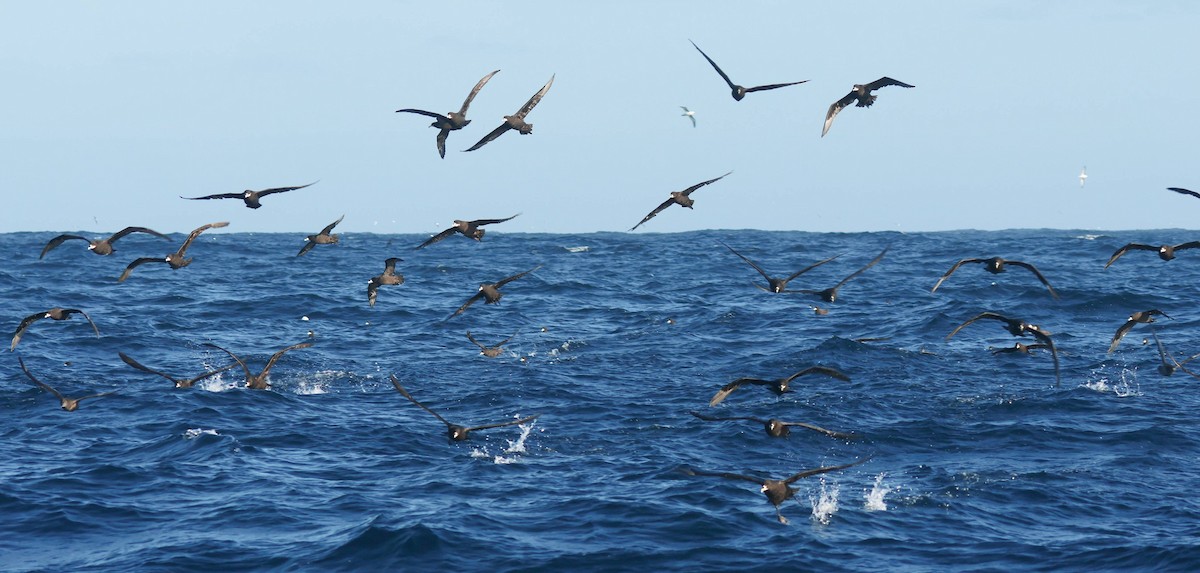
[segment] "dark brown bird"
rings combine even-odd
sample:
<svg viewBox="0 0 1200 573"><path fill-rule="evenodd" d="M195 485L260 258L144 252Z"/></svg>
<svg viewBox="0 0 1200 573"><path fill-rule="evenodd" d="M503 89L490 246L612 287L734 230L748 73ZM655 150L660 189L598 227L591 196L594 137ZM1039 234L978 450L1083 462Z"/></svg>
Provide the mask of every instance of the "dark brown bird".
<svg viewBox="0 0 1200 573"><path fill-rule="evenodd" d="M691 209L694 202L690 197L691 193L700 188L717 181L732 173L732 170L723 175L691 186L682 191L671 192L670 197L654 209L637 224L630 229L631 232L655 216L659 213L673 204L677 204L686 208Z"/></svg>
<svg viewBox="0 0 1200 573"><path fill-rule="evenodd" d="M464 151L468 152L476 150L510 130L517 130L521 135L532 134L533 125L525 122L525 117L540 101L550 88L554 80L554 74L549 81L536 93L513 115L504 117L504 122L472 146Z"/></svg>
<svg viewBox="0 0 1200 573"><path fill-rule="evenodd" d="M1157 246L1135 243L1130 243L1118 249L1114 253L1106 264L1104 268L1108 268L1114 262L1128 251L1132 250L1155 251L1162 260L1169 261L1175 258L1175 251L1200 247L1200 241L1192 241L1177 245L1163 245Z"/></svg>
<svg viewBox="0 0 1200 573"><path fill-rule="evenodd" d="M1181 194L1190 195L1194 197L1200 198L1200 193L1183 188L1172 187L1168 187L1167 189Z"/></svg>
<svg viewBox="0 0 1200 573"><path fill-rule="evenodd" d="M40 381L34 377L24 364L22 358L18 357L19 364L25 374L34 384L58 398L62 409L66 411L74 411L79 407L79 402L83 400L105 396L114 393L114 391L105 392L76 398L67 398L56 389Z"/></svg>
<svg viewBox="0 0 1200 573"><path fill-rule="evenodd" d="M54 307L46 311L32 314L24 318L19 324L12 337L10 348L10 352L14 350L27 328L35 322L39 320L47 318L59 321L69 319L72 314L81 314L89 323L98 337L100 336L97 328L95 324L87 313L79 309Z"/></svg>
<svg viewBox="0 0 1200 573"><path fill-rule="evenodd" d="M1177 371L1182 371L1196 378L1200 379L1200 375L1186 369L1184 365L1189 362L1200 356L1200 354L1196 354L1187 358L1181 362L1177 360L1167 352L1154 330L1151 333L1155 340L1159 354L1161 363L1157 369L1160 374L1164 376L1171 376Z"/></svg>
<svg viewBox="0 0 1200 573"><path fill-rule="evenodd" d="M472 122L465 117L472 101L482 88L499 70L495 70L481 78L470 92L458 112L449 112L445 115L423 110L409 108L396 110L397 113L404 112L420 114L436 119L430 126L439 129L436 139L437 150L442 159L445 155L445 143L449 132L461 129Z"/></svg>
<svg viewBox="0 0 1200 573"><path fill-rule="evenodd" d="M171 381L176 388L191 388L195 384L206 379L238 366L236 362L216 370L210 371L192 378L178 378L157 370L152 369L141 364L129 356L122 352L118 352L119 356L125 363L138 370L151 374L157 375Z"/></svg>
<svg viewBox="0 0 1200 573"><path fill-rule="evenodd" d="M193 258L185 258L185 252L193 241L202 233L206 230L212 228L219 228L227 226L229 222L217 222L204 225L192 231L188 237L177 251L162 258L155 258L149 257L136 259L129 264L118 279L118 282L124 282L133 271L137 267L145 263L166 263L174 270L187 266L192 262Z"/></svg>
<svg viewBox="0 0 1200 573"><path fill-rule="evenodd" d="M1048 345L1040 343L1030 344L1026 344L1019 342L1015 342L1013 346L994 349L992 351L994 355L999 354L1010 354L1014 353L1029 354L1032 350L1049 348Z"/></svg>
<svg viewBox="0 0 1200 573"><path fill-rule="evenodd" d="M1020 261L1008 260L998 257L991 258L971 258L963 259L954 264L945 274L940 277L931 290L931 292L935 292L939 286L963 264L974 263L983 263L987 271L994 274L998 274L1006 271L1006 265L1011 265L1021 267L1027 269L1032 272L1041 283L1046 286L1052 296L1056 299L1060 298L1044 276L1031 264Z"/></svg>
<svg viewBox="0 0 1200 573"><path fill-rule="evenodd" d="M113 246L116 241L132 233L146 233L170 241L169 237L156 231L147 228L129 226L107 238L93 240L82 236L70 234L62 234L51 239L45 246L39 255L39 259L43 258L46 254L66 241L75 239L88 241L88 250L97 255L108 255L116 251Z"/></svg>
<svg viewBox="0 0 1200 573"><path fill-rule="evenodd" d="M1127 321L1118 328L1112 339L1109 347L1106 353L1112 353L1118 345L1120 341L1126 334L1130 330L1138 323L1146 324L1154 322L1154 316L1163 316L1169 319L1173 318L1161 311L1156 309L1135 312L1128 317Z"/></svg>
<svg viewBox="0 0 1200 573"><path fill-rule="evenodd" d="M799 292L816 295L826 302L832 303L836 301L837 297L837 290L850 280L856 277L878 263L890 249L890 245L882 250L876 257L864 266L848 276L832 287L821 291L807 290L800 290Z"/></svg>
<svg viewBox="0 0 1200 573"><path fill-rule="evenodd" d="M783 279L771 277L756 263L735 250L727 244L721 243L729 250L747 263L763 277L767 281L768 285L766 288L756 284L755 286L767 292L778 293L784 293L788 282L809 271L817 267L833 260L839 257L839 255L825 259L802 269Z"/></svg>
<svg viewBox="0 0 1200 573"><path fill-rule="evenodd" d="M312 249L318 244L337 244L339 241L339 236L330 232L344 219L344 215L337 220L323 228L319 233L312 235L308 235L305 239L306 243L298 253L297 256L302 256Z"/></svg>
<svg viewBox="0 0 1200 573"><path fill-rule="evenodd" d="M707 416L695 411L690 411L692 415L702 420L709 421L750 421L762 424L768 436L777 437L785 437L789 435L792 426L805 428L825 435L832 438L841 439L854 439L855 435L830 430L814 425L801 422L787 422L773 418L765 420L757 417L715 417Z"/></svg>
<svg viewBox="0 0 1200 573"><path fill-rule="evenodd" d="M799 479L844 469L863 463L868 460L864 459L852 463L834 466L826 466L802 471L782 480L771 479L726 472L705 472L685 467L684 472L691 475L718 477L741 480L761 484L761 491L774 506L780 523L787 524L788 520L781 514L780 505L787 500L793 498L797 490L789 486Z"/></svg>
<svg viewBox="0 0 1200 573"><path fill-rule="evenodd" d="M431 237L414 249L419 249L440 241L456 233L480 242L486 231L479 227L487 225L505 222L518 216L520 213L517 214L504 219L482 219L469 221L455 220L453 226Z"/></svg>
<svg viewBox="0 0 1200 573"><path fill-rule="evenodd" d="M799 377L809 374L822 374L840 380L849 382L850 378L842 372L832 368L821 366L811 366L787 377L773 380L767 380L751 378L739 378L727 384L717 391L709 402L709 406L715 406L722 402L731 393L743 385L751 385L766 386L778 395L791 391L789 386L790 382Z"/></svg>
<svg viewBox="0 0 1200 573"><path fill-rule="evenodd" d="M276 352L270 357L263 369L259 374L255 375L250 371L244 361L236 355L226 349L211 343L204 343L204 345L224 352L236 361L237 365L241 365L246 377L246 387L251 389L262 390L269 389L268 376L269 372L276 362L287 352L292 350L311 347L313 342L304 342L298 344L292 345Z"/></svg>
<svg viewBox="0 0 1200 573"><path fill-rule="evenodd" d="M429 408L412 397L393 374L390 378L395 388L405 397L414 404L432 415L447 426L449 438L454 441L462 441L468 439L469 432L500 427L516 425L522 424L536 419L539 415L534 415L519 419L506 422L471 427L467 427L451 423Z"/></svg>
<svg viewBox="0 0 1200 573"><path fill-rule="evenodd" d="M377 291L380 286L395 285L403 284L404 280L403 275L395 272L395 267L397 262L402 262L403 259L396 257L385 259L385 268L382 274L376 276L369 279L367 289L368 302L370 306L374 306L377 295Z"/></svg>
<svg viewBox="0 0 1200 573"><path fill-rule="evenodd" d="M497 304L503 295L498 289L508 283L518 279L540 268L543 265L539 265L531 269L508 277L494 283L486 283L479 286L477 293L470 298L453 313L447 319L462 313L469 307L480 299L485 299L485 304Z"/></svg>
<svg viewBox="0 0 1200 573"><path fill-rule="evenodd" d="M760 91L771 90L788 86L801 84L807 82L808 80L776 84L761 85L749 88L734 84L726 73L704 52L696 45L693 41L689 40L727 84L731 91L731 95L735 101L739 101L743 99L747 93Z"/></svg>
<svg viewBox="0 0 1200 573"><path fill-rule="evenodd" d="M247 207L253 209L257 209L261 206L260 199L269 195L301 189L316 183L314 182L309 184L298 186L271 188L263 190L246 190L240 193L230 193L216 194L200 197L180 197L185 199L192 200L229 199L242 199Z"/></svg>
<svg viewBox="0 0 1200 573"><path fill-rule="evenodd" d="M867 84L855 84L849 93L829 106L822 131L822 137L828 132L836 115L844 108L853 102L858 107L869 107L876 101L877 96L871 94L872 91L888 86L898 86L908 88L913 88L913 86L888 77L883 77Z"/></svg>
<svg viewBox="0 0 1200 573"><path fill-rule="evenodd" d="M950 332L946 337L947 342L961 329L979 319L987 319L996 320L1004 323L1005 329L1014 336L1024 336L1030 333L1043 344L1047 346L1051 352L1056 376L1056 387L1060 385L1059 362L1055 345L1050 337L1051 333L1036 325L1028 323L1022 320L1009 318L994 312L984 312L969 319Z"/></svg>
<svg viewBox="0 0 1200 573"><path fill-rule="evenodd" d="M475 339L472 335L470 331L466 331L466 336L471 342L480 348L480 354L490 358L494 358L500 356L503 352L503 345L510 341L516 334L512 335L498 343L492 346L486 346Z"/></svg>

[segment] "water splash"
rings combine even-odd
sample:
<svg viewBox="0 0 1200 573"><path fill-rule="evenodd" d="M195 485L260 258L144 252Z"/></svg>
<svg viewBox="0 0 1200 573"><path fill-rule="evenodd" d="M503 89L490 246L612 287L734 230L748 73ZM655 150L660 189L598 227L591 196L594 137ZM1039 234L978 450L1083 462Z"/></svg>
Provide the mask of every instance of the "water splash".
<svg viewBox="0 0 1200 573"><path fill-rule="evenodd" d="M837 484L833 484L827 483L825 479L821 477L819 489L816 495L810 496L810 500L812 507L812 520L826 526L833 515L838 509L838 500L839 488Z"/></svg>
<svg viewBox="0 0 1200 573"><path fill-rule="evenodd" d="M500 454L492 455L485 446L473 448L470 454L472 458L486 458L491 457L494 464L504 464L519 463L521 460L521 454L527 453L526 442L534 427L535 421L532 421L526 424L521 424L517 426L521 430L521 434L514 440L506 440L508 445Z"/></svg>
<svg viewBox="0 0 1200 573"><path fill-rule="evenodd" d="M194 439L204 435L211 435L215 436L220 435L215 429L189 428L183 434L186 439Z"/></svg>
<svg viewBox="0 0 1200 573"><path fill-rule="evenodd" d="M868 511L887 511L887 506L884 499L887 494L894 490L893 488L883 485L883 480L887 473L880 473L876 478L873 486L864 496L865 501L864 508Z"/></svg>
<svg viewBox="0 0 1200 573"><path fill-rule="evenodd" d="M1119 380L1113 380L1108 376L1101 372L1098 378L1094 381L1090 380L1083 384L1084 387L1100 393L1106 393L1111 392L1116 396L1122 398L1141 395L1140 389L1140 385L1137 380L1136 370L1126 368L1122 368L1119 374Z"/></svg>

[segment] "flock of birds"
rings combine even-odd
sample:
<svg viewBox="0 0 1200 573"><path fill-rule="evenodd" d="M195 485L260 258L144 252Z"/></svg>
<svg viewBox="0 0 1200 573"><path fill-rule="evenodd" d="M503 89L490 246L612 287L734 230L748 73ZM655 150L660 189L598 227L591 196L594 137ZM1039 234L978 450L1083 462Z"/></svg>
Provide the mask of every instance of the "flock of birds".
<svg viewBox="0 0 1200 573"><path fill-rule="evenodd" d="M179 377L142 364L122 351L118 353L121 360L137 371L169 379L176 388L190 388L201 381L236 368L244 374L246 389L269 390L269 372L287 352L312 347L312 341L289 345L272 354L256 374L241 356L212 342L203 345L229 356L230 364L189 377ZM770 275L760 265L728 245L723 246L746 263L767 282L757 288L775 294L796 292L811 295L829 304L837 301L838 289L879 263L888 252L888 248L830 288L790 290L789 283L809 271L838 259L840 255L825 258L782 278ZM780 522L787 523L779 507L796 493L791 485L802 478L849 468L870 459L866 458L849 463L806 469L783 479L770 479L733 473L684 469L687 474L755 482L773 506ZM1014 337L1033 336L1035 344L1019 343L996 352L1028 352L1039 349L1048 350L1053 360L1056 383L1060 380L1058 351L1049 332L1033 323L985 311L961 323L946 336L946 340L976 321L998 321ZM708 405L716 408L739 388L761 386L780 396L791 391L791 383L802 376L817 375L848 383L849 376L829 366L812 366L778 379L738 378L718 388ZM438 154L444 159L448 134L468 126L467 111L474 99L499 70L488 73L474 85L459 110L443 114L407 107L396 111L433 117ZM770 437L785 437L796 427L841 440L853 439L856 434L828 429L805 422L738 416L709 416L693 410L692 415L703 421L746 421L761 425ZM41 251L40 259L69 240L86 240L89 252L104 256L113 255L115 242L136 233L171 241L168 236L148 228L130 226L106 238L94 239L66 233L50 239ZM821 135L827 134L836 115L851 104L869 108L877 98L872 92L886 86L915 87L887 76L869 83L854 85L850 92L829 105ZM965 258L954 263L930 289L935 293L959 268L980 263L989 273L1000 274L1012 266L1030 271L1054 299L1059 296L1045 276L1030 262L992 258ZM504 122L464 151L476 151L511 130L527 136L534 128L525 118L546 95L554 81L553 77ZM190 265L193 259L187 256L188 248L207 230L226 227L228 222L212 222L194 229L177 250L161 257L140 257L129 263L116 281L125 282L136 268L148 263L165 263L174 271ZM471 426L455 425L415 398L394 375L389 378L398 393L445 425L450 440L466 440L471 432L526 423L537 419L536 415L508 421ZM503 223L517 217L520 213L504 218L453 221L453 225L414 247L421 250L457 234L481 242L486 226ZM99 328L82 309L56 307L24 317L13 333L9 350L14 352L26 331L42 320L64 321L79 313L100 337ZM493 305L502 299L502 287L540 269L540 265L481 286L445 320L453 319L481 300ZM249 209L260 209L264 197L307 188L313 184L180 198L191 200L240 199ZM732 171L672 193L629 230L635 230L672 205L692 209L692 192L726 178ZM401 285L405 278L395 270L401 257L386 258L383 272L367 280L366 303L375 306L379 287ZM1177 245L1150 245L1131 243L1118 249L1105 265L1105 269L1129 251L1154 251L1164 262L1173 259L1178 251L1200 247L1200 240ZM801 84L808 80L746 87L735 84L717 63L692 42L696 49L728 85L734 100L741 101L747 94ZM71 398L38 379L18 356L19 367L33 384L58 398L62 410L75 411L82 400L108 396L112 391ZM1155 308L1132 313L1117 329L1108 348L1110 353L1133 327L1169 315ZM310 236L296 256L303 256L319 245L337 244L340 238L333 231L344 215ZM1184 367L1195 356L1182 361L1172 358L1152 331L1163 363L1159 369L1165 376L1181 370L1200 379ZM481 343L467 330L466 337L486 357L497 357L512 336L492 346ZM1200 194L1180 187L1168 189L1200 198ZM684 114L695 124L695 113L684 107ZM812 307L819 315L828 312L817 306Z"/></svg>

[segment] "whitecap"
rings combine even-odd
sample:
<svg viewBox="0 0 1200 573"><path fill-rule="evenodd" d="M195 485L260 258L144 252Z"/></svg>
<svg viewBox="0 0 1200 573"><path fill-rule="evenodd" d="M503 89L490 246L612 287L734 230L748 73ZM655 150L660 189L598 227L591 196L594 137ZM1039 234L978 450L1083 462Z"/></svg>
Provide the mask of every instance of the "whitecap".
<svg viewBox="0 0 1200 573"><path fill-rule="evenodd" d="M867 491L864 497L865 500L864 507L867 511L887 511L887 506L884 497L893 490L891 487L883 485L883 480L887 473L880 473L876 478L873 487Z"/></svg>
<svg viewBox="0 0 1200 573"><path fill-rule="evenodd" d="M183 435L188 439L193 439L205 435L211 435L216 436L220 434L214 429L190 428L185 431Z"/></svg>
<svg viewBox="0 0 1200 573"><path fill-rule="evenodd" d="M837 484L829 484L822 477L817 494L810 496L810 500L812 507L812 520L824 525L828 524L833 514L837 512L838 508L838 499L839 489Z"/></svg>
<svg viewBox="0 0 1200 573"><path fill-rule="evenodd" d="M570 247L563 247L569 252L576 253L581 252L585 252L589 251L589 246L574 246Z"/></svg>

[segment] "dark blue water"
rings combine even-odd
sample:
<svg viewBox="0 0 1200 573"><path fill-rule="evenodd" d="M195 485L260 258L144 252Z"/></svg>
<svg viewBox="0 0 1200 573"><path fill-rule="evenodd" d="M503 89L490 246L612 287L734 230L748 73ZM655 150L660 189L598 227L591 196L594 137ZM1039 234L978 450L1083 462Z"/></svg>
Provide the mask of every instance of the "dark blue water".
<svg viewBox="0 0 1200 573"><path fill-rule="evenodd" d="M1183 251L1171 262L1137 251L1103 269L1111 253L1126 242L1180 243L1197 237L1179 230L1108 233L1073 231L827 234L715 230L680 234L490 235L480 244L459 237L413 252L424 236L352 234L297 259L303 235L212 232L191 245L192 266L142 265L124 284L115 281L128 261L173 249L158 239L130 236L108 257L93 256L76 240L36 259L51 233L0 233L0 316L11 331L25 315L55 306L85 309L100 327L98 339L82 318L34 323L15 351L0 356L0 569L52 571L693 570L1194 570L1200 563L1198 380L1182 372L1162 377L1150 328L1179 359L1200 351L1200 253ZM152 367L186 377L229 362L206 341L242 354L256 373L274 351L309 339L315 345L283 355L270 374L271 390L246 390L236 369L187 390L121 363L119 350ZM770 294L751 286L764 281L719 242L724 241L779 276L838 253L842 257L792 281L791 289L825 289L891 245L883 262L842 287L832 305L803 294ZM997 321L979 321L945 341L954 326L988 309L1032 322L1052 332L1063 364L1057 388L1049 354L992 355L1015 341ZM786 526L754 482L689 475L682 468L780 478L812 467L867 460L855 467L795 481L797 495L780 507ZM782 398L759 386L737 390L716 408L706 405L717 388L738 377L779 378L814 364L842 369L853 381L806 375ZM419 399L455 423L484 424L540 413L536 422L473 433L469 441L450 443L441 423L403 398L387 380L392 373ZM1034 262L1062 296L1057 301L1023 268L994 275L966 265L931 294L933 284L958 258L998 256ZM720 416L776 417L858 434L859 440L834 439L802 430L774 439L749 421L701 422L689 410ZM541 269L504 287L499 305L478 304L447 320L478 286L539 265ZM69 413L22 375L18 355L36 376L70 396L116 390ZM381 287L376 306L367 306L365 285L391 255L403 257L404 285ZM1111 355L1109 339L1131 312L1155 307L1174 317L1135 327ZM487 344L516 333L500 358L486 358L464 337L467 330Z"/></svg>

